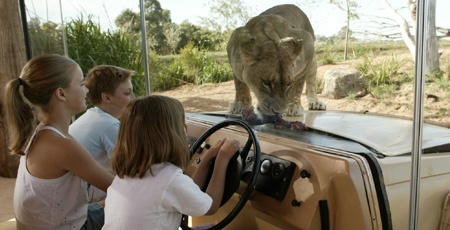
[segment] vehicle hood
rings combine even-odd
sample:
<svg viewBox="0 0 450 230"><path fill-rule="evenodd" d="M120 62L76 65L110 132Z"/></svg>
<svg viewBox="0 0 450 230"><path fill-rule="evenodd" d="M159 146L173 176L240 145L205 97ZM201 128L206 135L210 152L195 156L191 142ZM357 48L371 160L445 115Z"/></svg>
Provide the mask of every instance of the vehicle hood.
<svg viewBox="0 0 450 230"><path fill-rule="evenodd" d="M252 126L256 131L268 133L316 145L328 147L353 152L365 152L369 151L376 154L377 157L388 156L396 156L408 154L412 153L413 137L413 123L411 119L401 117L382 114L365 112L355 112L326 110L328 111L305 111L304 116L297 119L305 123L310 131L294 131L287 129L276 129L271 124ZM450 152L450 129L440 126L424 123L422 133L422 143L423 153L427 153ZM225 111L217 111L219 112L191 113L187 113L187 117L192 117L199 118L206 121L217 123L231 117ZM331 138L333 136L340 138Z"/></svg>
<svg viewBox="0 0 450 230"><path fill-rule="evenodd" d="M413 124L412 120L403 118L386 115L369 113L362 113L339 111L306 111L304 118L304 122L307 127L353 140L373 149L385 156L396 156L406 154L412 153L413 137ZM439 152L450 152L450 129L443 127L424 123L422 134L422 146L424 153Z"/></svg>

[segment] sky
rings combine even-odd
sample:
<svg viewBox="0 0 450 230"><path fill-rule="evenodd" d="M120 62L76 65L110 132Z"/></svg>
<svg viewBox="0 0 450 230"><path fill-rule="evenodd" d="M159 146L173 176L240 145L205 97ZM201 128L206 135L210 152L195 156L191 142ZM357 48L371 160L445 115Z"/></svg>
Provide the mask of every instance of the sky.
<svg viewBox="0 0 450 230"><path fill-rule="evenodd" d="M61 15L60 6L62 10L62 16L65 21L69 21L75 18L79 18L82 13L84 16L93 15L93 20L99 22L102 29L115 29L114 20L122 11L128 8L135 12L139 12L139 0L61 0L61 5L59 0L25 0L28 18L36 16L45 21L49 20L57 23L61 23ZM255 16L261 12L275 5L282 4L294 4L300 7L306 14L309 18L314 29L316 35L330 36L336 34L345 24L345 13L333 5L329 4L327 0L315 1L320 3L311 4L311 0L286 1L268 0L242 0L251 9ZM178 24L186 20L195 25L200 25L200 16L204 17L209 15L209 0L159 0L162 8L170 10L172 21ZM356 0L359 6L358 12L362 15L370 15L376 18L386 17L387 14L382 5L380 0ZM450 28L450 14L444 11L450 9L450 0L436 0L436 25L441 27ZM393 0L389 0L400 12L404 13L407 20L410 20L404 7L406 1ZM356 22L349 27L353 30L361 29L365 27L366 22Z"/></svg>

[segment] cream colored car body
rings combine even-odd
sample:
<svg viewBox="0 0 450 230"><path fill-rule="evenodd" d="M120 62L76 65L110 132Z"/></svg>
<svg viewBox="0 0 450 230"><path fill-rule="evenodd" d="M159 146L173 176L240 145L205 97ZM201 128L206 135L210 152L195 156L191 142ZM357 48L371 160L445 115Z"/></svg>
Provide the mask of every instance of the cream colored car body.
<svg viewBox="0 0 450 230"><path fill-rule="evenodd" d="M242 211L225 229L405 229L409 227L409 206L411 169L412 121L384 115L331 111L307 111L302 120L309 127L309 131L296 131L288 129L276 129L270 124L252 126L259 138L263 159L281 159L291 164L293 168L291 177L285 178L287 187L285 195L281 198L272 194L282 191L270 185L265 186L259 181ZM439 229L445 201L450 191L450 130L442 127L425 124L423 136L424 155L422 153L418 229ZM188 135L195 139L213 125L228 118L218 112L212 115L200 114L187 114ZM192 219L192 224L218 223L232 210L241 195L246 183L242 181L240 187L230 200L214 216L205 216ZM248 135L239 127L228 127L217 132L206 141L213 144L219 137L237 138L244 144ZM195 162L187 170L188 174L195 170Z"/></svg>

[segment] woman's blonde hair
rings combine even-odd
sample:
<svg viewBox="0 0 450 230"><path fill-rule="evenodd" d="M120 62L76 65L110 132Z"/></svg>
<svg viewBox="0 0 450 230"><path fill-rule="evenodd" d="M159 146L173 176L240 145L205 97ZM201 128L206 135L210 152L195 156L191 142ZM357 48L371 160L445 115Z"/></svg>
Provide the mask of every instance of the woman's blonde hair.
<svg viewBox="0 0 450 230"><path fill-rule="evenodd" d="M9 148L12 154L24 155L23 150L25 144L37 123L37 119L34 109L36 108L43 112L48 111L50 101L53 91L60 87L65 88L69 87L74 75L75 70L79 65L74 61L67 57L55 54L48 54L35 57L26 63L22 70L20 77L9 81L5 88L4 96L5 102L4 106L6 113L6 118L10 140Z"/></svg>
<svg viewBox="0 0 450 230"><path fill-rule="evenodd" d="M119 130L118 139L113 152L112 163L112 167L116 174L121 178L125 176L142 178L149 169L152 176L151 166L154 164L169 162L183 169L185 168L189 159L189 144L187 138L186 131L184 110L182 105L177 99L159 95L153 95L132 100L122 111L120 128Z"/></svg>

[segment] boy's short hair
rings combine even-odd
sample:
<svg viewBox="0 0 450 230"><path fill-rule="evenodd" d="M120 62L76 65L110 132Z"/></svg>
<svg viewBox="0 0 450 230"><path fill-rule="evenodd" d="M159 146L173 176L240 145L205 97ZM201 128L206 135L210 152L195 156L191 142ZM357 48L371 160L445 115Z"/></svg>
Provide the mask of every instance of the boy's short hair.
<svg viewBox="0 0 450 230"><path fill-rule="evenodd" d="M114 94L114 93L118 86L130 78L134 73L134 71L111 65L98 65L89 70L85 79L85 85L89 90L87 97L93 105L99 104L102 100L102 93Z"/></svg>

